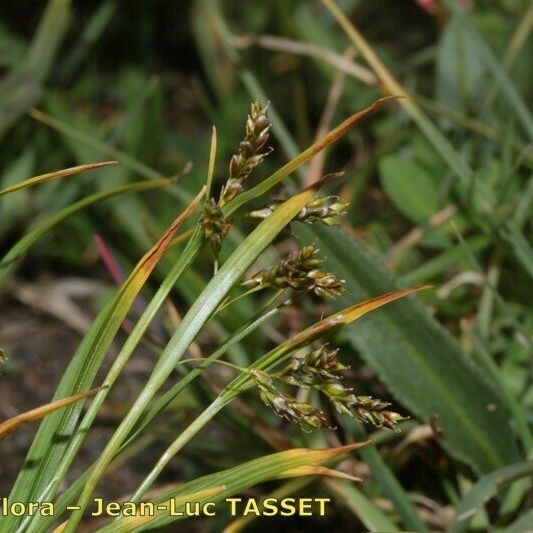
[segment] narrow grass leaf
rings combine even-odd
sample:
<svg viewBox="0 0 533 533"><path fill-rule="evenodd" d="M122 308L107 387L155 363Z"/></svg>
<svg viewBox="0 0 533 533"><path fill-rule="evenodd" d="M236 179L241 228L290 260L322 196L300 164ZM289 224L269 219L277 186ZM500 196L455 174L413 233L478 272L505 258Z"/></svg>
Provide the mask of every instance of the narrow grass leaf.
<svg viewBox="0 0 533 533"><path fill-rule="evenodd" d="M340 497L341 501L359 518L369 531L378 531L387 532L397 531L398 527L371 501L359 490L351 484L338 480L328 480L325 483L336 496Z"/></svg>
<svg viewBox="0 0 533 533"><path fill-rule="evenodd" d="M283 478L285 473L291 478L294 469L307 465L316 465L327 461L365 446L367 442L361 442L335 448L320 449L297 448L265 456L248 462L233 468L202 477L186 483L151 500L155 503L165 502L172 498L223 485L225 486L225 490L212 496L209 501L219 502L240 493L246 489L268 480ZM146 524L153 528L160 528L168 525L175 521L180 520L179 516L171 516L167 513ZM115 533L117 525L122 525L122 520L101 529L98 533ZM308 475L305 470L301 470L303 476ZM136 530L141 531L145 528Z"/></svg>
<svg viewBox="0 0 533 533"><path fill-rule="evenodd" d="M64 397L84 389L93 381L97 371L111 343L137 295L170 244L175 232L185 220L189 218L205 193L205 186L193 201L171 225L156 243L143 257L112 299L96 318L65 372L61 381L56 390L55 397ZM12 490L12 496L22 501L30 501L56 474L65 458L64 455L78 419L80 409L74 406L61 413L50 416L43 421L28 453L24 467L18 477ZM57 439L55 435L62 435L64 439ZM6 517L8 522L16 517ZM57 480L56 485L61 481Z"/></svg>
<svg viewBox="0 0 533 533"><path fill-rule="evenodd" d="M79 174L90 170L112 166L119 163L116 161L105 161L107 162L94 163L76 166L54 172L48 173L30 178L21 182L0 190L0 196L7 194L26 188L30 187L49 181Z"/></svg>

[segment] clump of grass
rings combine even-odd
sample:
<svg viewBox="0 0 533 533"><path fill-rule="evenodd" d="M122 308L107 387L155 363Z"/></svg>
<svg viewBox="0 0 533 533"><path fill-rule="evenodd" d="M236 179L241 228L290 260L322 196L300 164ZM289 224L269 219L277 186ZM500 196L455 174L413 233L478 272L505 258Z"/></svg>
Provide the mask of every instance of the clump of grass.
<svg viewBox="0 0 533 533"><path fill-rule="evenodd" d="M133 494L132 501L139 501L156 480L170 459L227 404L254 385L262 400L280 417L307 429L331 428L326 415L318 408L279 389L280 385L317 389L332 403L338 414L348 414L373 425L395 429L403 417L385 409L389 404L363 396L357 396L344 384L342 372L345 368L336 358L337 352L324 346L312 350L303 358L294 358L284 369L273 371L298 346L310 346L314 340L378 307L412 292L415 288L377 298L322 321L271 351L247 368L217 360L241 373L172 443ZM70 405L57 415L47 416L36 437L28 458L37 453L46 457L46 462L36 461L32 468L35 480L32 484L25 471L20 474L13 493L22 498L54 497L108 393L169 290L187 269L206 240L217 254L224 238L231 228L228 218L234 201L244 190L245 180L263 161L267 153L264 149L269 137L270 125L265 108L255 101L246 122L246 135L230 164L230 176L222 188L218 202L211 197L204 200L198 228L192 235L163 285L135 326L99 390L93 403L80 424L75 423L80 408L70 404L88 394L79 395L53 406ZM65 526L65 531L75 531L96 485L112 460L127 446L137 441L150 426L150 422L182 389L181 382L161 398L152 414L146 420L145 415L157 392L167 380L193 340L208 320L221 313L228 294L259 255L292 220L331 226L346 210L336 197L314 197L327 178L282 201L261 212L263 220L231 255L191 306L161 354L158 362L136 401L115 432L100 457L83 478L83 482L62 496L65 501L72 501L79 495L78 510L73 513ZM203 189L142 259L111 302L98 317L67 371L57 393L63 395L90 382L129 308L148 276L169 248L174 234L184 221L192 215L209 186ZM301 296L308 293L327 298L341 294L344 282L333 273L322 270L315 245L305 245L295 254L269 269L260 271L241 284L248 290L237 298L243 298L260 288L272 287L282 291L292 291ZM287 299L276 305L273 300L245 326L250 329L274 309L281 311L286 305ZM51 438L58 431L71 427L68 440L58 443ZM213 135L209 168L213 170L217 136ZM215 351L216 358L206 358L203 368L216 361L227 349ZM313 154L312 146L297 160L300 165ZM197 375L191 369L182 380L185 386ZM77 372L92 360L92 374ZM328 133L329 142L322 142L323 148L337 137ZM32 527L40 527L39 521L31 519ZM44 483L48 489L44 494L40 489ZM209 482L203 489L212 490Z"/></svg>

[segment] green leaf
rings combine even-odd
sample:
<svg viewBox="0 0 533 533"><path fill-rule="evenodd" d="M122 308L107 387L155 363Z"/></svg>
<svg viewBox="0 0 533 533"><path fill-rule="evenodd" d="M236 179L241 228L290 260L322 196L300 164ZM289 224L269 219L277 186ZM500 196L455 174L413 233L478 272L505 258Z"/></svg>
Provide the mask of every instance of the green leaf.
<svg viewBox="0 0 533 533"><path fill-rule="evenodd" d="M48 231L56 225L74 213L92 205L115 196L131 192L143 191L152 189L167 185L172 181L168 179L140 181L131 184L108 189L91 195L63 209L41 222L31 229L18 241L12 246L0 261L0 285L8 274L31 246Z"/></svg>
<svg viewBox="0 0 533 533"><path fill-rule="evenodd" d="M338 480L327 480L325 483L331 490L347 506L356 514L366 527L368 531L397 531L398 529L396 525L390 521L388 517L359 490L352 484Z"/></svg>
<svg viewBox="0 0 533 533"><path fill-rule="evenodd" d="M478 472L486 472L518 460L519 456L515 441L509 436L513 434L501 395L484 381L465 357L459 345L448 332L437 323L420 304L410 299L405 299L376 313L359 324L345 328L342 333L358 350L367 363L376 371L393 395L417 416L427 422L435 412L439 414L444 434L441 443L451 455L470 465ZM394 286L392 277L376 260L370 257L361 244L341 231L325 231L320 226L305 227L297 227L297 232L306 243L318 238L323 253L327 258L324 266L346 280L347 294L336 299L334 305L339 309L355 298L367 298L371 295L391 290Z"/></svg>
<svg viewBox="0 0 533 533"><path fill-rule="evenodd" d="M438 197L437 190L430 176L424 170L414 163L398 156L388 156L381 159L379 166L382 186L390 199L401 213L410 220L416 223L423 223L438 210Z"/></svg>
<svg viewBox="0 0 533 533"><path fill-rule="evenodd" d="M199 478L181 485L150 500L157 504L165 502L169 499L219 486L224 486L224 490L208 499L215 502L223 501L227 498L240 493L244 490L265 481L287 477L293 477L293 471L300 466L321 464L365 445L367 443L356 443L336 448L324 449L309 449L305 448L293 449L265 456L248 462L233 468ZM137 529L135 519L122 518L99 530L100 533L113 533L135 531L142 531L149 526L150 530L160 528L180 519L180 516L171 516L168 512L156 517Z"/></svg>
<svg viewBox="0 0 533 533"><path fill-rule="evenodd" d="M470 520L484 504L494 497L503 486L513 481L533 474L533 461L528 461L511 465L493 472L481 478L470 490L456 508L456 516L449 529L450 533L458 533L463 531L467 531Z"/></svg>

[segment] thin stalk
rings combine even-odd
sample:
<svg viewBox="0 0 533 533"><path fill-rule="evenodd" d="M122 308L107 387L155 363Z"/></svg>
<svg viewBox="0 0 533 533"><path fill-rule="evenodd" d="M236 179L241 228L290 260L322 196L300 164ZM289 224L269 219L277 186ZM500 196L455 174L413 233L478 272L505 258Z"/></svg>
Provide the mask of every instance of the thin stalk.
<svg viewBox="0 0 533 533"><path fill-rule="evenodd" d="M237 296L232 299L229 299L222 303L215 312L214 315L220 312L241 299L266 287L263 285L259 285L252 288Z"/></svg>
<svg viewBox="0 0 533 533"><path fill-rule="evenodd" d="M146 477L130 499L133 502L139 502L142 497L155 481L160 473L172 458L226 405L219 396L187 427L171 445L167 448L154 467Z"/></svg>

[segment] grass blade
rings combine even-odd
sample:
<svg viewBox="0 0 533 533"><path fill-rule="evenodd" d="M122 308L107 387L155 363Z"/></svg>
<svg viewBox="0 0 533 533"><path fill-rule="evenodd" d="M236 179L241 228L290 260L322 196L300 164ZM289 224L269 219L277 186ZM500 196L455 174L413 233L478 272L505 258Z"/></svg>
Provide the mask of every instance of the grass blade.
<svg viewBox="0 0 533 533"><path fill-rule="evenodd" d="M90 170L112 166L119 163L116 161L105 161L107 162L94 163L83 165L73 167L54 172L48 173L30 178L14 185L0 189L0 196L2 196L19 190L37 185L51 180L58 179L79 174Z"/></svg>
<svg viewBox="0 0 533 533"><path fill-rule="evenodd" d="M488 500L495 496L502 487L506 484L524 477L533 475L533 461L528 461L511 465L493 472L481 478L470 490L457 507L456 516L449 529L450 533L456 533L468 530L468 526L471 518L477 513Z"/></svg>
<svg viewBox="0 0 533 533"><path fill-rule="evenodd" d="M24 235L20 240L15 243L5 255L0 262L0 285L8 274L31 246L48 231L65 219L78 211L107 199L123 194L148 190L166 186L172 183L172 179L163 178L159 180L150 180L142 181L101 191L93 194L67 207L38 224Z"/></svg>
<svg viewBox="0 0 533 533"><path fill-rule="evenodd" d="M161 495L151 501L155 503L163 502L181 495L222 485L226 487L224 491L211 497L211 501L217 502L240 493L247 488L268 480L290 477L295 468L307 465L321 464L366 445L366 441L336 448L324 449L309 449L305 448L293 449L265 456L248 462L230 469L196 479ZM149 523L151 528L162 528L181 518L166 514ZM114 533L118 531L131 531L131 529L115 529L124 523L121 519L98 531L102 533Z"/></svg>
<svg viewBox="0 0 533 533"><path fill-rule="evenodd" d="M189 206L174 222L149 251L144 255L130 275L112 299L96 318L73 358L56 390L55 397L70 395L84 389L92 382L101 363L112 341L136 297L150 274L170 244L174 233L183 222L191 215L203 196L204 188ZM26 465L18 477L12 490L12 497L24 501L31 501L56 474L59 469L66 470L62 463L66 466L65 452L69 443L67 438L59 441L53 437L58 434L71 437L81 410L75 406L62 413L48 417L41 425L26 458ZM15 517L10 516L5 519L7 528ZM56 485L60 482L58 478Z"/></svg>
<svg viewBox="0 0 533 533"><path fill-rule="evenodd" d="M36 421L53 412L63 408L88 397L96 394L104 388L100 387L89 391L52 402L51 402L15 416L7 420L0 424L0 439L4 438L11 433L23 425Z"/></svg>

